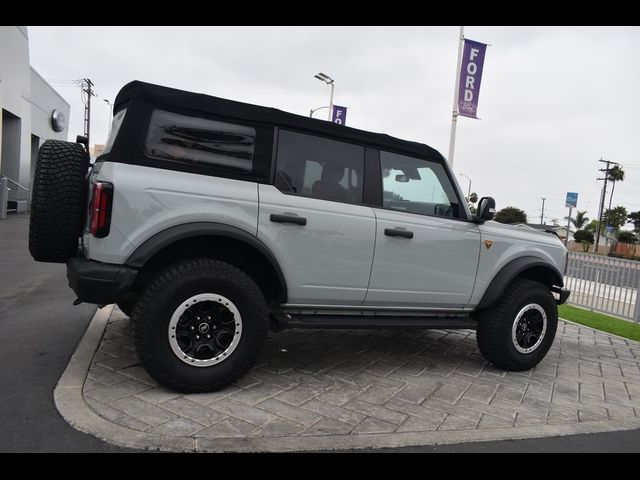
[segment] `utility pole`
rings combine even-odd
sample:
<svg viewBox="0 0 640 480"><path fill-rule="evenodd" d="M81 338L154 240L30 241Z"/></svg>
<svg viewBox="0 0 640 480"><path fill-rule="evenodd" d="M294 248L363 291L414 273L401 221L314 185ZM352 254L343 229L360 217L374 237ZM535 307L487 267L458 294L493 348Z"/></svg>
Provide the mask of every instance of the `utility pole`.
<svg viewBox="0 0 640 480"><path fill-rule="evenodd" d="M546 198L541 198L542 202L542 206L540 224L541 226L544 225L544 210Z"/></svg>
<svg viewBox="0 0 640 480"><path fill-rule="evenodd" d="M599 178L596 180L604 180L604 183L601 195L601 199L599 209L598 220L596 232L596 237L594 242L594 246L593 253L597 253L599 244L600 235L602 231L601 227L605 200L606 198L606 193L608 178L608 174L611 164L618 165L618 163L610 161L606 161L601 158L598 162L606 164L606 168L598 170L605 173L604 178Z"/></svg>
<svg viewBox="0 0 640 480"><path fill-rule="evenodd" d="M82 100L85 106L84 113L84 135L87 139L87 146L89 149L90 143L90 121L91 99L92 96L96 96L95 92L92 88L94 85L89 78L83 78L74 82L81 87L81 94Z"/></svg>

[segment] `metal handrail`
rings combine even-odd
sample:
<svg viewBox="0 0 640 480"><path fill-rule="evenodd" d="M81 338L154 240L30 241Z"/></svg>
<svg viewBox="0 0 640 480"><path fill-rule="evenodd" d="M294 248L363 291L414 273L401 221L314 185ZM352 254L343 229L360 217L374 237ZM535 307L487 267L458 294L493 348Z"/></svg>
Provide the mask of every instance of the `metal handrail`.
<svg viewBox="0 0 640 480"><path fill-rule="evenodd" d="M19 183L4 175L0 175L0 178L4 178L7 179L8 182L10 182L23 190L28 192L30 190L25 187L19 184Z"/></svg>
<svg viewBox="0 0 640 480"><path fill-rule="evenodd" d="M567 269L565 275L565 286L572 292L567 302L581 307L638 322L640 321L640 262L636 261L587 253L569 252Z"/></svg>

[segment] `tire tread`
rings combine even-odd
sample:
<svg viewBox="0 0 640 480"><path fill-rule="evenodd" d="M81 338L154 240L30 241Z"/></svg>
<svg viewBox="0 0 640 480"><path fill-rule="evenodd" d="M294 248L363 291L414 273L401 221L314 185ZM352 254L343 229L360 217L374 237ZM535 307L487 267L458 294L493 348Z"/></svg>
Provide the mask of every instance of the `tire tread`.
<svg viewBox="0 0 640 480"><path fill-rule="evenodd" d="M507 288L502 296L494 306L481 312L477 317L478 323L476 334L478 346L483 356L490 362L499 367L509 371L520 371L530 369L542 359L550 346L550 341L546 348L541 344L541 350L534 351L529 359L536 359L535 363L530 361L524 361L524 357L515 357L509 349L508 342L504 342L504 335L510 332L513 319L511 313L513 306L519 303L526 296L537 295L546 296L555 303L555 301L547 286L535 281L526 279L515 279ZM547 312L547 331L546 335L555 336L557 321L557 309L554 304L553 312Z"/></svg>
<svg viewBox="0 0 640 480"><path fill-rule="evenodd" d="M232 375L226 378L213 378L208 382L191 383L179 380L169 374L155 362L150 343L152 336L150 330L156 327L154 319L146 315L160 299L164 297L169 287L191 280L196 276L210 277L213 272L217 276L233 283L237 287L242 289L255 300L256 316L258 320L257 331L259 347L263 346L268 330L268 310L262 293L254 281L245 273L236 267L221 261L208 258L198 258L184 261L171 265L151 281L135 304L131 315L137 352L142 365L150 375L160 383L168 387L181 392L211 392L225 387L241 377L252 367L261 348L257 348L249 354L240 359Z"/></svg>
<svg viewBox="0 0 640 480"><path fill-rule="evenodd" d="M54 140L46 140L39 150L34 176L29 227L29 250L34 260L43 262L62 263L77 254L78 240L84 226L87 189L85 180L89 164L89 158L83 146L76 143Z"/></svg>

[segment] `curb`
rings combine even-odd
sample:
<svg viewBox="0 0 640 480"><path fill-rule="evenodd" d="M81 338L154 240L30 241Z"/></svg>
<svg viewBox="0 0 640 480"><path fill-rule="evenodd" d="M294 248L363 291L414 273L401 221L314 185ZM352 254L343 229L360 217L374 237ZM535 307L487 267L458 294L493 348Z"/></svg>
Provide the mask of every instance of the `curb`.
<svg viewBox="0 0 640 480"><path fill-rule="evenodd" d="M426 433L422 432L351 435L320 435L312 437L228 438L217 439L193 438L145 433L117 425L100 416L85 403L82 389L93 359L115 306L111 305L96 312L54 391L55 405L65 420L77 430L93 435L106 442L123 447L174 452L284 452L406 447L489 441L537 438L618 431L640 428L640 421L607 421L587 422L568 425L552 425L525 427L506 427L492 429L445 431Z"/></svg>

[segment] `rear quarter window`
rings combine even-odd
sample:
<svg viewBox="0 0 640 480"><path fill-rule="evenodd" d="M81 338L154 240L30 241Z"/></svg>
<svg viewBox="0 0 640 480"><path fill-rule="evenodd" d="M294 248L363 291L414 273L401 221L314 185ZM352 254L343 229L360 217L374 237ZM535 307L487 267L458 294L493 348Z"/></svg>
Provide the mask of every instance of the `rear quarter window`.
<svg viewBox="0 0 640 480"><path fill-rule="evenodd" d="M149 157L192 164L221 167L244 172L252 171L256 132L255 128L242 125L185 115L157 109L152 114L145 144L145 154Z"/></svg>

